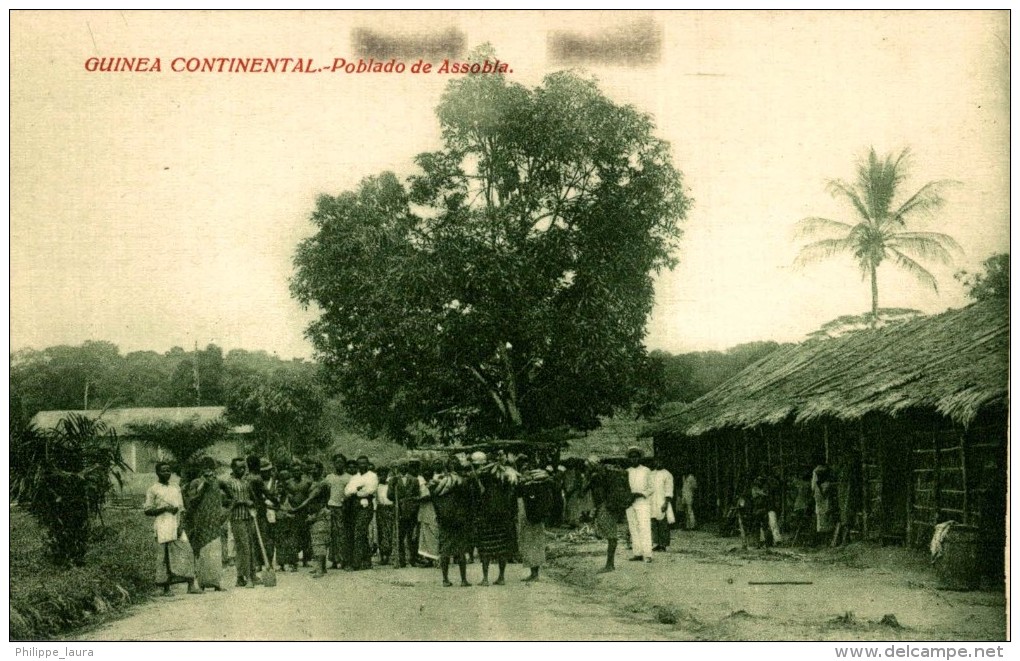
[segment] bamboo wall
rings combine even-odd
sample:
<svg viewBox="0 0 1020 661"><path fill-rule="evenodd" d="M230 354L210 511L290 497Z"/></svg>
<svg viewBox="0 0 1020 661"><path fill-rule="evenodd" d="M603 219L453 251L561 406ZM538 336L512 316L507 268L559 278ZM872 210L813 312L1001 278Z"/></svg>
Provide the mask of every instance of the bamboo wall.
<svg viewBox="0 0 1020 661"><path fill-rule="evenodd" d="M699 483L698 517L704 521L720 520L764 465L785 486L781 518L788 521L792 513L795 478L807 476L816 464L826 462L838 473L841 501L851 505L841 519L853 538L879 542L927 546L935 524L950 519L996 531L1004 528L1006 481L1006 411L986 409L966 428L932 411L914 411L896 416L872 414L855 421L822 420L806 424L781 423L748 430L717 430L693 438L662 435L655 438L655 452L676 477L693 471Z"/></svg>

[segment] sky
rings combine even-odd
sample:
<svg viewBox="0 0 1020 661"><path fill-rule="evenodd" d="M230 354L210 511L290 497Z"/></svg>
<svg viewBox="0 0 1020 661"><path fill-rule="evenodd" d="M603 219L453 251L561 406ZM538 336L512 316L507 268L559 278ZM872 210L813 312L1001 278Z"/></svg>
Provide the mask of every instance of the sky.
<svg viewBox="0 0 1020 661"><path fill-rule="evenodd" d="M870 310L870 289L848 256L802 269L791 267L799 247L792 226L807 215L853 220L851 210L825 193L828 178L853 178L855 162L873 145L881 154L910 147L912 162L904 193L932 180L953 179L944 208L915 228L951 234L964 248L951 267L929 264L940 285L936 293L887 265L879 271L880 306L915 308L931 314L968 303L954 270L976 270L983 260L1009 246L1009 47L1008 12L787 12L559 13L525 12L316 13L79 11L11 14L10 349L109 340L124 352L215 344L225 348L263 349L286 358L313 355L303 330L314 317L288 294L295 247L314 230L308 219L318 194L336 194L385 169L408 176L414 155L441 145L434 109L451 74L249 74L172 72L174 57L306 57L323 67L340 57L356 61L351 31L364 28L404 36L458 28L471 48L488 41L519 83L532 86L562 67L549 57L549 37L567 29L590 37L631 24L652 25L662 45L654 64L633 66L592 62L579 68L598 79L607 96L652 114L659 136L669 141L694 203L685 221L677 269L659 275L645 345L664 351L718 350L755 340L797 341L832 318ZM88 72L89 57L160 57L160 72Z"/></svg>

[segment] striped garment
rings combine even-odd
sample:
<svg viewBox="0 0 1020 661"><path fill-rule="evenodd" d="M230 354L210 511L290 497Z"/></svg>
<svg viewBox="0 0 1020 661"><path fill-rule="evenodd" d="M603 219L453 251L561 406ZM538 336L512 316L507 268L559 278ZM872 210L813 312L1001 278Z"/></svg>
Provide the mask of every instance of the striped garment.
<svg viewBox="0 0 1020 661"><path fill-rule="evenodd" d="M249 483L242 478L238 478L231 476L222 481L230 494L232 503L230 518L231 521L249 521L252 517L251 508L252 500L251 491Z"/></svg>

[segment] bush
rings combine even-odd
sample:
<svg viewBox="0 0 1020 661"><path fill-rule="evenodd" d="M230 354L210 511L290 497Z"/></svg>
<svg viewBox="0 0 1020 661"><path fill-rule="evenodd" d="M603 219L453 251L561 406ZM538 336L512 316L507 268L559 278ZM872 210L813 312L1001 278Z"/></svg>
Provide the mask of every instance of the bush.
<svg viewBox="0 0 1020 661"><path fill-rule="evenodd" d="M102 621L128 605L145 600L153 593L155 544L150 523L137 510L106 510L106 526L93 528L83 566L60 567L50 560L46 551L46 533L26 512L12 505L10 532L10 641L42 640L57 638L81 627Z"/></svg>
<svg viewBox="0 0 1020 661"><path fill-rule="evenodd" d="M129 469L121 457L116 433L101 420L73 413L61 419L54 429L40 430L30 424L10 431L10 501L20 504L43 526L47 534L47 545L55 561L64 565L79 565L84 562L92 519L100 516L107 496L121 480L121 472Z"/></svg>

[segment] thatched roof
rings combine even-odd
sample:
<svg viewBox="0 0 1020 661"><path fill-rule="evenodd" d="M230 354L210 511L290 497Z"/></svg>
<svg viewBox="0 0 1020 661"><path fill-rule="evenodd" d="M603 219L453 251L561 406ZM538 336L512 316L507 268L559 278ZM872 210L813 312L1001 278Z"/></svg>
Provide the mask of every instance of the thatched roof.
<svg viewBox="0 0 1020 661"><path fill-rule="evenodd" d="M164 407L126 408L99 410L40 411L32 419L32 424L42 429L53 429L61 419L72 413L95 419L99 417L121 437L132 437L131 425L137 425L161 422L174 424L191 422L197 425L201 425L211 421L223 419L225 414L225 406L206 406L204 407ZM254 430L250 424L231 427L230 432L236 434L249 434Z"/></svg>
<svg viewBox="0 0 1020 661"><path fill-rule="evenodd" d="M986 302L892 326L858 332L831 339L815 339L773 352L670 417L659 420L642 431L644 436L673 435L697 435L724 427L749 428L791 420L794 424L825 417L852 420L874 411L893 415L910 408L932 409L960 423L968 424L984 406L1007 403L1008 396L1009 322L1007 305L996 302Z"/></svg>

